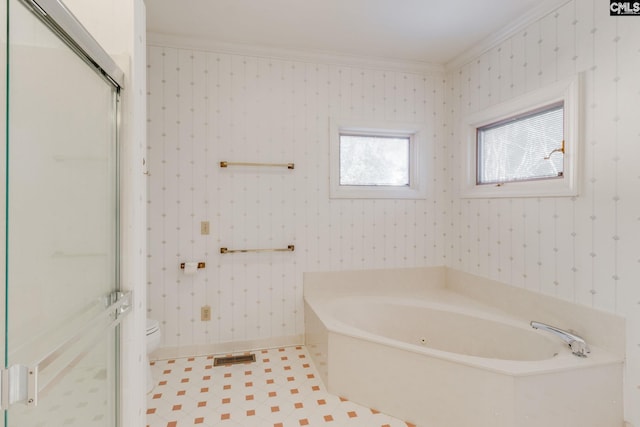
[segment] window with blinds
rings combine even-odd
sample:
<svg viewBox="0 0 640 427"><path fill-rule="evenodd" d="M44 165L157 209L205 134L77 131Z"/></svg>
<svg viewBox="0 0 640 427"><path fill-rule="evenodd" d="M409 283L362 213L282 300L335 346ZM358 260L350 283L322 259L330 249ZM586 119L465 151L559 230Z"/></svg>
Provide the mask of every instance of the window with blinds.
<svg viewBox="0 0 640 427"><path fill-rule="evenodd" d="M571 197L578 194L579 179L581 100L581 75L575 75L470 113L461 120L461 181L460 194L462 198Z"/></svg>
<svg viewBox="0 0 640 427"><path fill-rule="evenodd" d="M560 102L545 107L477 128L477 184L500 184L509 182L558 178L563 176L564 170L564 152L556 150L563 145L564 137L564 102Z"/></svg>

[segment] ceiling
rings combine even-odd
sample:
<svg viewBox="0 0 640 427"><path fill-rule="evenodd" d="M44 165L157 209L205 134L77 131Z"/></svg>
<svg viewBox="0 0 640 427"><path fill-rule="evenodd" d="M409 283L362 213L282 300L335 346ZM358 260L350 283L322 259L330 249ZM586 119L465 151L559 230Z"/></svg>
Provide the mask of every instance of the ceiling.
<svg viewBox="0 0 640 427"><path fill-rule="evenodd" d="M148 32L191 38L205 39L212 42L294 50L336 55L344 55L406 61L417 61L435 64L446 64L484 39L528 15L550 10L562 0L317 0L146 0Z"/></svg>

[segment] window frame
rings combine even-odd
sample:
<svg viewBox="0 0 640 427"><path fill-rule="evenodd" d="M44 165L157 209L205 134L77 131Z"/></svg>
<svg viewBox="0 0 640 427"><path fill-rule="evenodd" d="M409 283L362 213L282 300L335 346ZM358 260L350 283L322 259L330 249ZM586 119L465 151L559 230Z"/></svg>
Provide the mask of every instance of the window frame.
<svg viewBox="0 0 640 427"><path fill-rule="evenodd" d="M427 191L426 172L427 168L428 148L426 142L426 127L422 124L413 123L346 121L348 120L330 119L330 186L329 197L338 199L426 199ZM342 134L353 135L409 138L409 185L405 186L379 185L340 185L340 138Z"/></svg>
<svg viewBox="0 0 640 427"><path fill-rule="evenodd" d="M564 116L564 101L560 101L540 108L528 111L521 115L511 116L498 122L492 123L482 126L476 127L476 181L477 185L490 185L512 183L525 181L555 179L561 178L564 173L564 148L560 148L561 152L555 157L561 157L563 168L559 175L551 175L543 176L539 175L526 177L517 179L508 179L504 181L481 181L481 177L487 166L482 166L484 158L481 156L483 135L495 129L499 129L505 126L524 122L530 119L534 119L542 115L556 111L561 110ZM544 153L552 153L552 150L557 150L564 145L564 123L562 129L563 136L557 144L551 147L547 147L547 149Z"/></svg>
<svg viewBox="0 0 640 427"><path fill-rule="evenodd" d="M578 168L580 141L580 118L581 114L580 99L580 75L575 75L569 79L558 82L505 102L490 107L468 116L462 124L462 134L465 140L462 146L462 158L464 162L462 166L462 174L461 197L466 198L534 197L569 197L578 195ZM563 102L564 153L552 153L563 156L563 175L558 177L524 179L502 183L478 183L478 154L477 137L479 129L512 118L526 116L536 111L560 102Z"/></svg>

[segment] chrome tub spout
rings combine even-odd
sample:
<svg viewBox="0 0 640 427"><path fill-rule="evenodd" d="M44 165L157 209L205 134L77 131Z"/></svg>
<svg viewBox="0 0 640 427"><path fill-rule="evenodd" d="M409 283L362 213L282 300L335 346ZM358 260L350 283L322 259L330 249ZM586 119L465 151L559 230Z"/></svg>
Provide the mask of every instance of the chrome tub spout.
<svg viewBox="0 0 640 427"><path fill-rule="evenodd" d="M581 337L564 330L540 322L532 321L529 323L533 328L547 331L557 336L569 345L573 354L579 357L586 357L590 350L585 340Z"/></svg>

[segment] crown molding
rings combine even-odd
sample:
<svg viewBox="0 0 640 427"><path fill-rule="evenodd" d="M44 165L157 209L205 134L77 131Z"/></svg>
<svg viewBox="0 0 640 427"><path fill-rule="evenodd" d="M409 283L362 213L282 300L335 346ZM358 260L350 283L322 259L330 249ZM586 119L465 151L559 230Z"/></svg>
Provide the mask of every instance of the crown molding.
<svg viewBox="0 0 640 427"><path fill-rule="evenodd" d="M517 19L513 21L507 26L484 39L452 60L445 64L445 70L449 71L458 69L468 63L510 38L527 27L552 13L572 0L544 0L532 9Z"/></svg>
<svg viewBox="0 0 640 427"><path fill-rule="evenodd" d="M439 64L414 60L402 60L343 54L299 49L224 42L212 40L201 37L192 37L155 32L151 31L147 33L147 44L151 46L157 46L260 57L311 63L318 63L384 70L423 74L443 74L444 72L457 69L470 62L539 20L573 0L544 0L519 18L513 21L509 25L487 37L446 64Z"/></svg>
<svg viewBox="0 0 640 427"><path fill-rule="evenodd" d="M165 47L251 56L284 60L290 60L309 63L321 63L329 65L338 65L380 70L424 74L434 74L441 75L446 70L442 64L436 64L420 61L409 61L361 56L355 56L313 51L305 51L297 49L281 48L253 45L222 42L201 38L183 36L153 32L147 32L147 45Z"/></svg>

